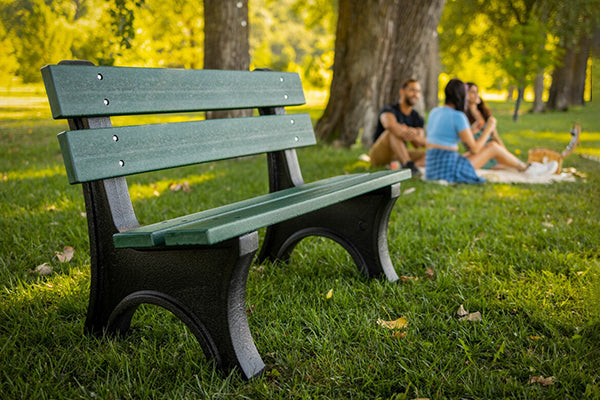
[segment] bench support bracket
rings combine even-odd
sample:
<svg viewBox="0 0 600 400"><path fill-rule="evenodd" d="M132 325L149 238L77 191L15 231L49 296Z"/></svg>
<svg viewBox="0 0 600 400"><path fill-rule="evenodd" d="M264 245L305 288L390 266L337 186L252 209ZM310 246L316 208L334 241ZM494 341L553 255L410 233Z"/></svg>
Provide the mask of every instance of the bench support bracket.
<svg viewBox="0 0 600 400"><path fill-rule="evenodd" d="M125 333L129 328L133 314L141 304L152 304L160 306L172 312L191 330L198 340L207 358L214 359L220 369L227 371L237 368L246 379L259 375L264 369L264 364L252 339L248 324L245 303L246 281L251 262L258 248L258 234L254 232L212 246L164 248L149 250L115 249L111 239L117 229L108 216L109 208L105 182L98 181L84 184L90 238L91 270L90 301L85 325L86 331L101 335L105 332L112 333Z"/></svg>
<svg viewBox="0 0 600 400"><path fill-rule="evenodd" d="M387 226L391 210L400 192L400 184L398 183L327 207L268 227L259 256L259 262L267 260L278 260L287 261L295 245L302 239L309 236L324 236L337 242L349 252L359 269L368 277L380 277L384 276L390 281L397 281L398 277L389 256L387 238Z"/></svg>

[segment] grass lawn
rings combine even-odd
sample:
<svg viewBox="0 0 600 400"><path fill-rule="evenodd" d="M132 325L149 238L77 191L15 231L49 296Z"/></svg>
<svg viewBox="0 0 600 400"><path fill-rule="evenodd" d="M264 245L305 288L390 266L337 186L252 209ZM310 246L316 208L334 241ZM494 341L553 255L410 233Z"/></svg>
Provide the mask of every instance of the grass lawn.
<svg viewBox="0 0 600 400"><path fill-rule="evenodd" d="M550 185L496 184L445 186L413 180L405 183L391 218L388 237L391 256L401 280L395 283L363 278L343 249L326 239L304 239L296 249L289 264L254 265L249 275L247 297L249 324L267 369L263 377L245 383L237 374L217 374L188 330L169 313L148 305L135 314L130 335L120 339L82 335L88 297L89 257L86 220L80 186L68 186L55 134L66 128L66 122L51 120L41 87L28 87L0 93L0 316L0 392L3 399L67 399L210 398L287 399L291 398L374 399L454 398L600 399L600 109L599 100L563 113L536 115L524 113L516 124L511 119L513 103L491 103L506 145L525 160L528 148L542 146L561 151L569 141L569 129L575 121L584 127L579 148L563 163L585 175L575 181ZM265 158L257 157L143 175L129 180L140 222L147 223L259 194L267 190ZM365 168L358 160L363 148L344 150L320 146L298 152L306 182ZM480 312L481 320L460 320L456 312L461 306L472 313ZM62 263L57 256L66 246L74 247L74 258ZM377 321L406 321L406 327L391 330ZM53 272L43 277L32 270L46 262ZM170 184L188 182L192 191L171 191Z"/></svg>

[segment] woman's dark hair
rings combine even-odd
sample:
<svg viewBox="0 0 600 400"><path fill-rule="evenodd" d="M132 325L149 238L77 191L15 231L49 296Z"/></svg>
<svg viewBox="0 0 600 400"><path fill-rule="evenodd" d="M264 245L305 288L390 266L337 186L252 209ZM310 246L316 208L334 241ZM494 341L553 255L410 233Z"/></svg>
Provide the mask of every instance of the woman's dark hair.
<svg viewBox="0 0 600 400"><path fill-rule="evenodd" d="M457 79L451 79L448 83L445 88L445 104L450 104L454 105L456 110L465 112L465 107L466 91L465 84L461 80Z"/></svg>
<svg viewBox="0 0 600 400"><path fill-rule="evenodd" d="M486 121L492 116L492 112L491 111L487 106L482 98L480 98L480 102L477 104L477 108L482 115L485 121ZM471 113L469 109L467 109L466 114L471 124L475 121L475 118ZM474 82L468 82L466 83L467 87L467 92L472 86L479 87Z"/></svg>

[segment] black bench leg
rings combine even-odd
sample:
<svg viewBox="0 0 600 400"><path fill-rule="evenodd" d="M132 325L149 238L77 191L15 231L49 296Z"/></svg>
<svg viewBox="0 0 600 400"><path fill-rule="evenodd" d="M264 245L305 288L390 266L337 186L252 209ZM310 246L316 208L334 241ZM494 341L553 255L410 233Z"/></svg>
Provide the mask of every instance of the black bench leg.
<svg viewBox="0 0 600 400"><path fill-rule="evenodd" d="M250 265L258 247L258 234L254 232L215 246L199 248L195 247L144 251L128 249L113 249L108 252L101 252L92 258L92 283L86 329L95 333L128 331L134 311L143 303L158 305L170 311L182 320L198 339L207 357L215 360L218 367L227 371L237 367L247 380L262 373L264 365L251 336L246 315L245 299L246 281Z"/></svg>
<svg viewBox="0 0 600 400"><path fill-rule="evenodd" d="M394 204L400 192L400 183L341 202L305 215L288 220L268 228L259 256L259 262L269 259L287 261L295 245L303 238L314 235L327 237L341 244L351 255L359 269L369 277L377 277L384 276L391 281L396 281L398 278L389 256L387 240L387 227L390 214Z"/></svg>

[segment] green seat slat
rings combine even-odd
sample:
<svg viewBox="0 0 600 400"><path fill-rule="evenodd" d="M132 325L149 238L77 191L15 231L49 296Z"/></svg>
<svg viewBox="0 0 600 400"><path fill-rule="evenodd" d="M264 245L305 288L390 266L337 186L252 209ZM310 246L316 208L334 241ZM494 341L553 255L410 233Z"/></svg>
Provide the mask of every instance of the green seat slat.
<svg viewBox="0 0 600 400"><path fill-rule="evenodd" d="M91 129L62 132L58 136L70 183L78 183L211 161L313 145L316 141L309 114L288 114L246 118L235 118L214 120Z"/></svg>
<svg viewBox="0 0 600 400"><path fill-rule="evenodd" d="M114 235L115 247L150 247L160 245L172 246L189 245L208 245L217 243L242 234L298 216L401 181L410 178L410 173L407 169L398 171L381 171L376 173L342 176L273 193L253 199L247 202L237 203L203 213L199 213L167 222L168 226L155 224Z"/></svg>
<svg viewBox="0 0 600 400"><path fill-rule="evenodd" d="M305 103L301 82L298 74L268 71L243 71L197 70L93 66L85 65L48 65L42 68L42 74L54 118L69 118L199 111L225 109L300 105Z"/></svg>
<svg viewBox="0 0 600 400"><path fill-rule="evenodd" d="M321 187L333 184L339 181L354 179L360 175L343 175L329 178L285 190L267 194L253 198L211 209L172 219L153 224L147 225L131 230L119 233L113 236L115 247L119 248L138 247L152 247L164 244L164 233L171 228L233 212L238 212L243 209L251 208L261 204L272 202L287 196L293 196L299 193L304 192L308 193Z"/></svg>

